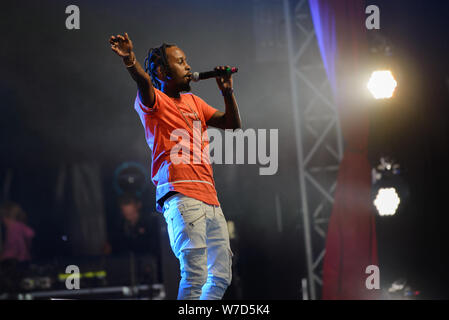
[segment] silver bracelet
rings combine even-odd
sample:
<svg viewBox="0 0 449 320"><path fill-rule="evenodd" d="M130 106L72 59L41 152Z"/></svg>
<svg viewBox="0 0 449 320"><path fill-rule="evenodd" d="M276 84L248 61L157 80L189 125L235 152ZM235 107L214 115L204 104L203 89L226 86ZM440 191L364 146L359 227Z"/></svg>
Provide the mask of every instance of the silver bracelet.
<svg viewBox="0 0 449 320"><path fill-rule="evenodd" d="M133 63L130 65L126 65L125 63L126 68L128 68L132 67L136 64L136 60L137 61L135 57L134 56Z"/></svg>

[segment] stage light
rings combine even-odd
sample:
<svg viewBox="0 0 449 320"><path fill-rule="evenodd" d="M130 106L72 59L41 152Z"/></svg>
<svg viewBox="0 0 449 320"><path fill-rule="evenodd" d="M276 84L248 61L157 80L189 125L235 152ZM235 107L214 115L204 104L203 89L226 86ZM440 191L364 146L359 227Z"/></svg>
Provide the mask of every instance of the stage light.
<svg viewBox="0 0 449 320"><path fill-rule="evenodd" d="M371 76L368 82L367 87L375 99L388 99L392 97L397 86L397 82L394 77L390 70L384 70L382 71L374 71Z"/></svg>
<svg viewBox="0 0 449 320"><path fill-rule="evenodd" d="M391 216L395 214L400 203L400 199L398 194L395 188L381 188L378 192L375 201L374 199L374 204L378 211L380 216Z"/></svg>
<svg viewBox="0 0 449 320"><path fill-rule="evenodd" d="M132 194L137 196L141 196L147 185L147 171L144 166L139 163L133 162L126 162L117 167L114 173L114 179L113 184L117 194L122 194L127 193Z"/></svg>
<svg viewBox="0 0 449 320"><path fill-rule="evenodd" d="M400 205L408 198L409 194L408 186L401 177L401 172L400 165L394 160L387 157L382 157L379 164L373 169L372 176L373 179L372 184L372 201L379 215L383 217L386 216L392 216L396 214Z"/></svg>

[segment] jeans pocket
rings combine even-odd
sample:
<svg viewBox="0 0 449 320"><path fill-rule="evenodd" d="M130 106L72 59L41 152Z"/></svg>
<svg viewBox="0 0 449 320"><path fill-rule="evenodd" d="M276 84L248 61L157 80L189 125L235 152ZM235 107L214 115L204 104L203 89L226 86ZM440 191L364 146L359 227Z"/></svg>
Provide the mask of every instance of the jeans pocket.
<svg viewBox="0 0 449 320"><path fill-rule="evenodd" d="M180 214L184 223L192 227L196 224L195 223L206 217L206 213L201 203L191 202L182 204L179 208Z"/></svg>
<svg viewBox="0 0 449 320"><path fill-rule="evenodd" d="M185 249L191 249L206 248L206 226L204 206L198 201L191 199L194 201L185 201L181 204L178 204L176 208L173 212L173 223L174 245L175 250L179 253Z"/></svg>

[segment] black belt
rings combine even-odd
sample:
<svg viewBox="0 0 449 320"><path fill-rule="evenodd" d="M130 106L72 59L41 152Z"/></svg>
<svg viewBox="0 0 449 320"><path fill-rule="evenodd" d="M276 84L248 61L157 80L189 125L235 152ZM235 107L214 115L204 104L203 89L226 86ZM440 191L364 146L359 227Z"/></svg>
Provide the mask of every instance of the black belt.
<svg viewBox="0 0 449 320"><path fill-rule="evenodd" d="M164 206L165 199L166 200L170 197L180 192L174 191L170 191L166 193L163 197L158 200L158 202L161 208L162 207Z"/></svg>

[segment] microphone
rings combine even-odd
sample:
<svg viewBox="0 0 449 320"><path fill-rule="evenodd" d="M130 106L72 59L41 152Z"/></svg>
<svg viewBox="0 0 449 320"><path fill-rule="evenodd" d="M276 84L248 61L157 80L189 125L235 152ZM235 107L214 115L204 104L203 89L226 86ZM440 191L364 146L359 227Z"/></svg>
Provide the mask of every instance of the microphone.
<svg viewBox="0 0 449 320"><path fill-rule="evenodd" d="M192 81L198 82L198 81L211 78L230 75L238 72L238 68L234 67L229 67L224 70L216 70L204 72L194 72L192 75Z"/></svg>

